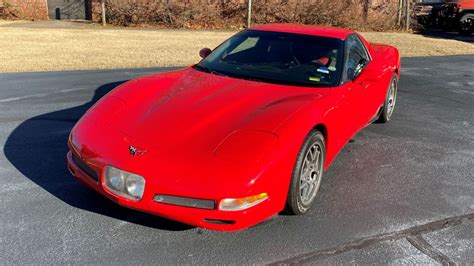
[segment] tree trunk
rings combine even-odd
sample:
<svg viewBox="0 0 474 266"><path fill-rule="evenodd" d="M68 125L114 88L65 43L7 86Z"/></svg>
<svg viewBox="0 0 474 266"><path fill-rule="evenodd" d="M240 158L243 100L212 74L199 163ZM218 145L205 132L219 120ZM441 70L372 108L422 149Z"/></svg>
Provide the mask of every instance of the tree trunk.
<svg viewBox="0 0 474 266"><path fill-rule="evenodd" d="M364 0L363 3L363 17L364 21L367 21L369 12L370 5L370 3L371 5L370 0Z"/></svg>
<svg viewBox="0 0 474 266"><path fill-rule="evenodd" d="M406 8L406 15L405 28L407 32L410 28L410 18L411 14L410 9L410 0L405 0Z"/></svg>
<svg viewBox="0 0 474 266"><path fill-rule="evenodd" d="M400 28L401 26L402 15L403 7L403 0L399 0L398 9L397 24Z"/></svg>
<svg viewBox="0 0 474 266"><path fill-rule="evenodd" d="M102 19L102 23L105 28L106 25L106 15L105 0L101 0L101 7Z"/></svg>
<svg viewBox="0 0 474 266"><path fill-rule="evenodd" d="M248 0L247 7L247 28L250 28L251 26L252 10L252 0Z"/></svg>

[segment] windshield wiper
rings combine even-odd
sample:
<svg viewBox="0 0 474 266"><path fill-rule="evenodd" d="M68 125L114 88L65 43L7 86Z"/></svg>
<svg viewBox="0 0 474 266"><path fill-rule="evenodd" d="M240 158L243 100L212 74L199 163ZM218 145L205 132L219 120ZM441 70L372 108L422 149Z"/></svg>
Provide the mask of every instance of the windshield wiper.
<svg viewBox="0 0 474 266"><path fill-rule="evenodd" d="M208 67L203 66L199 65L195 65L193 68L204 72L217 75L222 76L228 76L227 74L217 71Z"/></svg>

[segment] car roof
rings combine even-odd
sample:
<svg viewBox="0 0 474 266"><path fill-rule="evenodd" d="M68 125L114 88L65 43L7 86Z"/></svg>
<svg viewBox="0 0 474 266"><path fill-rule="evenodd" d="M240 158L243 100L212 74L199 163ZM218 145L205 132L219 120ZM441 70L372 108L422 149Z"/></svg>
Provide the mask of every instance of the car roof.
<svg viewBox="0 0 474 266"><path fill-rule="evenodd" d="M354 31L347 29L334 27L314 25L289 24L286 23L279 24L269 24L257 25L250 28L250 30L256 30L278 32L301 34L316 36L324 37L335 38L343 40L350 34L354 33Z"/></svg>

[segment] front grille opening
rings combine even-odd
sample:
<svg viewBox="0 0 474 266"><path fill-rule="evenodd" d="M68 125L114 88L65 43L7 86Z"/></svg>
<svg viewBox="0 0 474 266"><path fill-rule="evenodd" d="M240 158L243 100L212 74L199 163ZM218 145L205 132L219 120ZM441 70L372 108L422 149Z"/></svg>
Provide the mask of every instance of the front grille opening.
<svg viewBox="0 0 474 266"><path fill-rule="evenodd" d="M179 206L186 207L203 209L207 209L211 210L216 208L216 202L213 200L198 199L194 198L182 197L166 195L155 195L153 199L155 202L160 203Z"/></svg>
<svg viewBox="0 0 474 266"><path fill-rule="evenodd" d="M91 178L97 182L99 181L99 177L97 173L78 158L74 155L72 157L74 163L84 172Z"/></svg>
<svg viewBox="0 0 474 266"><path fill-rule="evenodd" d="M232 220L225 220L211 219L207 219L207 218L203 220L206 222L215 224L232 225L236 223L236 221Z"/></svg>

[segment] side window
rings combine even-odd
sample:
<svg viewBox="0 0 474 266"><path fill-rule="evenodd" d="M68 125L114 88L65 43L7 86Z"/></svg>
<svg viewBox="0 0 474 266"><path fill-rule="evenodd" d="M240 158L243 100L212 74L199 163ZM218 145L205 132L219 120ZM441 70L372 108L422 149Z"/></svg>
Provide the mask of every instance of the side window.
<svg viewBox="0 0 474 266"><path fill-rule="evenodd" d="M345 54L345 64L343 76L343 81L348 81L354 79L360 72L362 65L360 64L364 62L369 63L370 59L364 45L357 35L351 35L346 39Z"/></svg>

